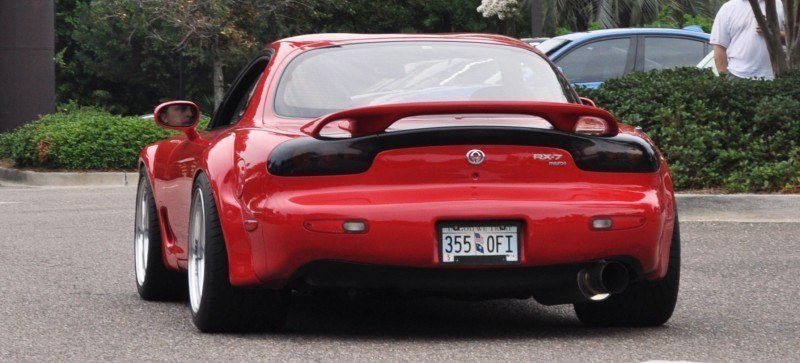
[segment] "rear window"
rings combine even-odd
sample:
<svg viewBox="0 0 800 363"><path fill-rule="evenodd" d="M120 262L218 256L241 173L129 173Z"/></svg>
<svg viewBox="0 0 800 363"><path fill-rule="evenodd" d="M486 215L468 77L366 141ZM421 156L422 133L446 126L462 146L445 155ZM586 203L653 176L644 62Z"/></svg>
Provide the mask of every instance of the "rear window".
<svg viewBox="0 0 800 363"><path fill-rule="evenodd" d="M549 63L532 51L508 46L474 43L440 42L388 42L382 43L358 44L312 50L297 56L286 68L279 83L275 100L275 110L278 115L286 117L313 118L337 111L371 105L416 102L449 101L535 101L568 102L568 89L560 80Z"/></svg>

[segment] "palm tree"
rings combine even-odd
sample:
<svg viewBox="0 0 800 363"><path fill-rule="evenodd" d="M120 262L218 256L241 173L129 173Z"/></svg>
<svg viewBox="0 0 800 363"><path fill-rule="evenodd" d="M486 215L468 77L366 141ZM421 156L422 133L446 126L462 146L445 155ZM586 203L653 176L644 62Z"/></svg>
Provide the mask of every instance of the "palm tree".
<svg viewBox="0 0 800 363"><path fill-rule="evenodd" d="M667 7L673 9L672 15L677 18L678 24L682 22L683 14L700 15L712 18L725 0L543 0L546 10L545 27L550 34L554 33L556 27L560 26L579 31L588 30L591 24L596 23L599 28L608 28L640 26L650 23L657 19L661 11Z"/></svg>

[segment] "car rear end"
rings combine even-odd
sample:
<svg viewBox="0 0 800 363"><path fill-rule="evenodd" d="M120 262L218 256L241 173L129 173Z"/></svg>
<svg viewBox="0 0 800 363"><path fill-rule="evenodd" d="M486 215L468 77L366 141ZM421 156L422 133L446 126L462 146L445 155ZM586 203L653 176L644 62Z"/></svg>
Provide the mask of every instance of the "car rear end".
<svg viewBox="0 0 800 363"><path fill-rule="evenodd" d="M263 214L264 258L268 261L264 279L284 283L309 272L316 283L359 287L359 279L347 282L330 273L330 261L361 264L365 272L391 266L421 269L511 270L554 265L583 265L606 260L623 261L634 275L657 273L667 208L653 148L631 137L621 136L607 140L555 131L476 127L399 132L357 140L320 140L298 139L280 146L270 159L271 177L264 190L275 190L258 208ZM619 159L629 171L584 170L580 166L600 160L604 143L620 143L630 146L629 153L607 154L609 167L619 158L639 159L637 163ZM366 171L349 173L345 163L335 159L347 157L373 159ZM477 292L476 280L463 280L464 292ZM323 276L314 275L313 264L327 262ZM503 280L484 286L491 291L503 290ZM375 147L375 155L351 152ZM459 286L434 285L437 289L458 290ZM370 287L381 287L381 281L361 282ZM520 287L512 283L506 291L513 294ZM574 149L573 143L586 142L586 148ZM340 165L342 170L326 170L329 165ZM533 279L527 293L538 288ZM399 288L415 289L412 282ZM319 174L314 172L315 164L320 166ZM335 281L320 281L325 276ZM283 158L285 154L302 156Z"/></svg>
<svg viewBox="0 0 800 363"><path fill-rule="evenodd" d="M598 108L580 105L575 94L547 60L528 50L505 45L481 45L485 52L475 54L475 44L425 42L419 43L364 45L347 54L348 46L297 58L287 67L277 88L275 115L308 119L300 134L290 138L270 151L267 175L249 195L263 195L246 203L260 221L261 240L252 261L260 280L268 287L296 286L330 288L394 289L436 294L483 296L533 296L547 304L578 302L622 291L629 281L664 277L674 210L671 191L664 181L666 171L657 150L649 141L627 128L621 134L614 118ZM369 85L356 91L337 95L350 68L368 67L348 59L362 59L364 54L383 54L374 76L355 81ZM310 63L320 75L322 62L310 61L319 56L343 75L303 80L303 63ZM311 84L325 94L308 97ZM347 100L340 105L330 100Z"/></svg>

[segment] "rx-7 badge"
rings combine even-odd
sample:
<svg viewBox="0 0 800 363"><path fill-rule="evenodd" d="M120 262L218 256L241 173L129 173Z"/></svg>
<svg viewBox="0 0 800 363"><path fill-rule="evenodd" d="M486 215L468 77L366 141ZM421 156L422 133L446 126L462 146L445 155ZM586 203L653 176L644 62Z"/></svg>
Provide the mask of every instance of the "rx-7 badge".
<svg viewBox="0 0 800 363"><path fill-rule="evenodd" d="M548 166L563 166L567 165L566 161L561 161L563 155L554 153L545 154L541 153L534 153L532 158L536 161L548 161Z"/></svg>

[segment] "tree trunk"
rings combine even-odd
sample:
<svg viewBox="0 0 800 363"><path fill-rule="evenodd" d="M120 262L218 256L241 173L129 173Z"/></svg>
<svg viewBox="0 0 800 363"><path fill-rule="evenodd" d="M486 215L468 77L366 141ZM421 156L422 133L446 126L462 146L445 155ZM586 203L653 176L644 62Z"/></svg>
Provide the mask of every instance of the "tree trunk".
<svg viewBox="0 0 800 363"><path fill-rule="evenodd" d="M510 23L509 19L499 19L498 17L499 29L499 34L505 35L507 36L511 36L510 29Z"/></svg>
<svg viewBox="0 0 800 363"><path fill-rule="evenodd" d="M551 37L556 35L558 23L557 18L557 0L542 0L546 8L546 15L544 19L544 34Z"/></svg>
<svg viewBox="0 0 800 363"><path fill-rule="evenodd" d="M455 32L455 28L453 22L453 14L451 11L447 11L442 18L442 26L443 32Z"/></svg>
<svg viewBox="0 0 800 363"><path fill-rule="evenodd" d="M766 15L767 25L770 29L770 32L772 36L767 43L771 43L773 52L775 55L773 58L775 73L777 75L787 70L786 58L786 54L784 51L781 36L781 26L780 21L777 15L777 11L776 0L765 0L766 10Z"/></svg>
<svg viewBox="0 0 800 363"><path fill-rule="evenodd" d="M223 66L223 62L220 56L218 48L218 45L215 41L212 45L212 49L211 51L213 59L213 74L212 78L214 102L214 110L216 111L222 102L224 97L224 83Z"/></svg>
<svg viewBox="0 0 800 363"><path fill-rule="evenodd" d="M224 96L224 84L223 69L223 65L222 61L218 59L214 59L213 64L213 84L214 106L215 111L219 107L223 100Z"/></svg>
<svg viewBox="0 0 800 363"><path fill-rule="evenodd" d="M797 0L783 0L784 10L784 14L786 22L786 36L785 43L787 47L787 67L790 69L800 69L800 4L796 3Z"/></svg>
<svg viewBox="0 0 800 363"><path fill-rule="evenodd" d="M543 34L544 17L543 15L542 0L530 0L530 4L531 24L531 37L541 37Z"/></svg>
<svg viewBox="0 0 800 363"><path fill-rule="evenodd" d="M765 9L767 14L765 16L760 7L759 0L748 0L752 8L758 24L766 41L768 50L772 64L774 72L776 76L784 72L787 68L787 63L786 54L783 49L781 40L780 29L780 25L778 24L777 11L775 0L765 0Z"/></svg>
<svg viewBox="0 0 800 363"><path fill-rule="evenodd" d="M589 26L590 19L587 18L582 15L578 9L573 9L573 13L575 17L576 30L579 31L587 31Z"/></svg>

